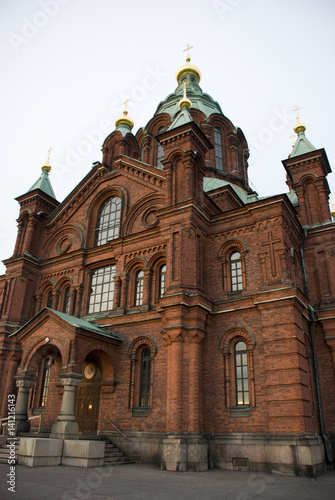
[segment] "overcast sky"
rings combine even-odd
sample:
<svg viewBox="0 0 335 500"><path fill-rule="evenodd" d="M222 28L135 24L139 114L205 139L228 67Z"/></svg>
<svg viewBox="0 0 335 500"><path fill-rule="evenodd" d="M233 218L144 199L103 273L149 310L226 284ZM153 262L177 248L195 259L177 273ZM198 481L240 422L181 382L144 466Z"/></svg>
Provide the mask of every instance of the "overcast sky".
<svg viewBox="0 0 335 500"><path fill-rule="evenodd" d="M25 193L38 178L48 150L52 145L50 179L58 200L62 201L90 169L93 161L101 160L101 146L105 137L114 130L115 119L121 114L124 98L129 97L129 115L135 121L134 133L151 119L159 102L176 88L175 72L185 61L184 48L189 44L194 46L191 52L192 61L202 72L201 88L220 103L223 113L244 132L252 152L249 162L249 176L261 196L286 192L285 172L281 162L291 151L295 116L292 110L298 104L301 121L307 125L306 135L316 148L325 147L331 165L335 170L334 111L335 2L331 0L161 0L0 0L0 14L2 72L0 86L2 104L0 153L1 179L0 259L8 258L13 254L19 205L14 198ZM335 194L335 175L330 173L328 180L331 189ZM6 270L1 263L0 274Z"/></svg>

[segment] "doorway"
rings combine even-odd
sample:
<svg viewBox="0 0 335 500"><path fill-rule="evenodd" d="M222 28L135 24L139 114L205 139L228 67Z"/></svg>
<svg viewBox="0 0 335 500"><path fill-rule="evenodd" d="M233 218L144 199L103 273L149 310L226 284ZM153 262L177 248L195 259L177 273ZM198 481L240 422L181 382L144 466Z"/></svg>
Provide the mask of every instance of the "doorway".
<svg viewBox="0 0 335 500"><path fill-rule="evenodd" d="M76 420L78 424L80 433L96 433L98 428L100 396L101 371L98 365L94 360L85 362L83 371L84 377L77 389L75 415L76 413Z"/></svg>

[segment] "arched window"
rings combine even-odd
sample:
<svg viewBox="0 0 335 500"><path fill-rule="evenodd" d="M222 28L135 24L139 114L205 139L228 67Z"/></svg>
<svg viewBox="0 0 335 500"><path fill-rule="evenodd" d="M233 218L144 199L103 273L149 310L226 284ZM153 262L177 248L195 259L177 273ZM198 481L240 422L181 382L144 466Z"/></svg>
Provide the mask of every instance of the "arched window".
<svg viewBox="0 0 335 500"><path fill-rule="evenodd" d="M40 396L39 406L42 407L46 406L48 393L49 386L50 376L51 367L54 361L53 358L47 358L44 363L43 370L41 389Z"/></svg>
<svg viewBox="0 0 335 500"><path fill-rule="evenodd" d="M222 140L222 136L221 129L218 127L214 127L214 137L215 153L216 165L216 169L220 171L223 171L223 161Z"/></svg>
<svg viewBox="0 0 335 500"><path fill-rule="evenodd" d="M242 269L241 260L241 256L239 252L235 251L230 255L230 259L231 281L231 289L233 292L243 290Z"/></svg>
<svg viewBox="0 0 335 500"><path fill-rule="evenodd" d="M51 289L48 293L47 297L47 301L46 306L47 307L51 309L53 305L53 294Z"/></svg>
<svg viewBox="0 0 335 500"><path fill-rule="evenodd" d="M160 298L164 296L166 289L166 266L165 264L161 266L159 272L159 296Z"/></svg>
<svg viewBox="0 0 335 500"><path fill-rule="evenodd" d="M67 314L69 314L70 308L70 288L69 286L65 289L64 293L63 306L63 312Z"/></svg>
<svg viewBox="0 0 335 500"><path fill-rule="evenodd" d="M162 161L164 158L164 149L162 145L158 142L157 147L157 152L156 167L162 170L164 170L164 165L163 167ZM165 131L165 127L163 126L159 128L157 133L158 135L164 132Z"/></svg>
<svg viewBox="0 0 335 500"><path fill-rule="evenodd" d="M107 311L113 309L114 289L114 278L116 270L116 265L111 265L105 267L93 270L92 275L91 288L89 300L89 313L93 313Z"/></svg>
<svg viewBox="0 0 335 500"><path fill-rule="evenodd" d="M235 358L236 380L236 401L237 405L249 405L249 395L248 374L247 351L246 344L242 341L238 341L235 346Z"/></svg>
<svg viewBox="0 0 335 500"><path fill-rule="evenodd" d="M109 241L115 239L119 237L119 229L121 209L121 198L114 196L105 200L105 201L100 208L98 216L98 220L96 230L95 244L98 246L103 245Z"/></svg>
<svg viewBox="0 0 335 500"><path fill-rule="evenodd" d="M135 283L135 306L139 306L143 304L143 299L144 279L144 272L139 270L136 274Z"/></svg>
<svg viewBox="0 0 335 500"><path fill-rule="evenodd" d="M224 389L223 397L225 398L225 404L226 408L230 408L231 416L251 416L250 410L256 406L255 379L256 375L254 365L254 351L256 344L256 339L251 331L244 329L233 329L226 333L221 339L220 348L223 354L224 367L223 365Z"/></svg>
<svg viewBox="0 0 335 500"><path fill-rule="evenodd" d="M147 348L143 350L141 360L141 367L140 390L140 402L139 406L148 408L150 405L150 393L151 371L151 350Z"/></svg>

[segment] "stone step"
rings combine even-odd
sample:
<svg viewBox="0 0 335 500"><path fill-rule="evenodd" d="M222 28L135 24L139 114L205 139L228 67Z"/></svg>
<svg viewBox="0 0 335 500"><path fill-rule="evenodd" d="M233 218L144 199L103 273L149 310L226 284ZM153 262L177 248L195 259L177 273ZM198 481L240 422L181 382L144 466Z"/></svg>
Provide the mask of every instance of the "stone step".
<svg viewBox="0 0 335 500"><path fill-rule="evenodd" d="M121 456L123 457L105 457L104 462L104 464L113 463L113 464L124 463L130 462L129 457L125 456Z"/></svg>
<svg viewBox="0 0 335 500"><path fill-rule="evenodd" d="M8 446L8 444L11 440L11 438L7 438L7 443L3 443L0 447L0 463L4 463L8 464L8 462L10 454L10 449ZM19 446L19 440L16 440L15 443L15 463L17 463L17 454Z"/></svg>

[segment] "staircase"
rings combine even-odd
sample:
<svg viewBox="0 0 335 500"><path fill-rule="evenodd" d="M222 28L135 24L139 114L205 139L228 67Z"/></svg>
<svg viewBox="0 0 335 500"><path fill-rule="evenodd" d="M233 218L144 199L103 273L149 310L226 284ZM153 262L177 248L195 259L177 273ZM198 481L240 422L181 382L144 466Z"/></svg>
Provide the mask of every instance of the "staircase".
<svg viewBox="0 0 335 500"><path fill-rule="evenodd" d="M116 446L111 440L107 439L105 441L105 446L104 465L115 465L128 464L132 463L127 455Z"/></svg>
<svg viewBox="0 0 335 500"><path fill-rule="evenodd" d="M7 444L14 440L13 439L8 437L6 443L2 443L0 446L0 463L4 464L8 464L10 462L8 462L10 458L10 452L11 450ZM16 437L15 442L15 463L17 463L17 454L19 446L19 443L20 439ZM11 465L15 465L13 464L11 463Z"/></svg>

